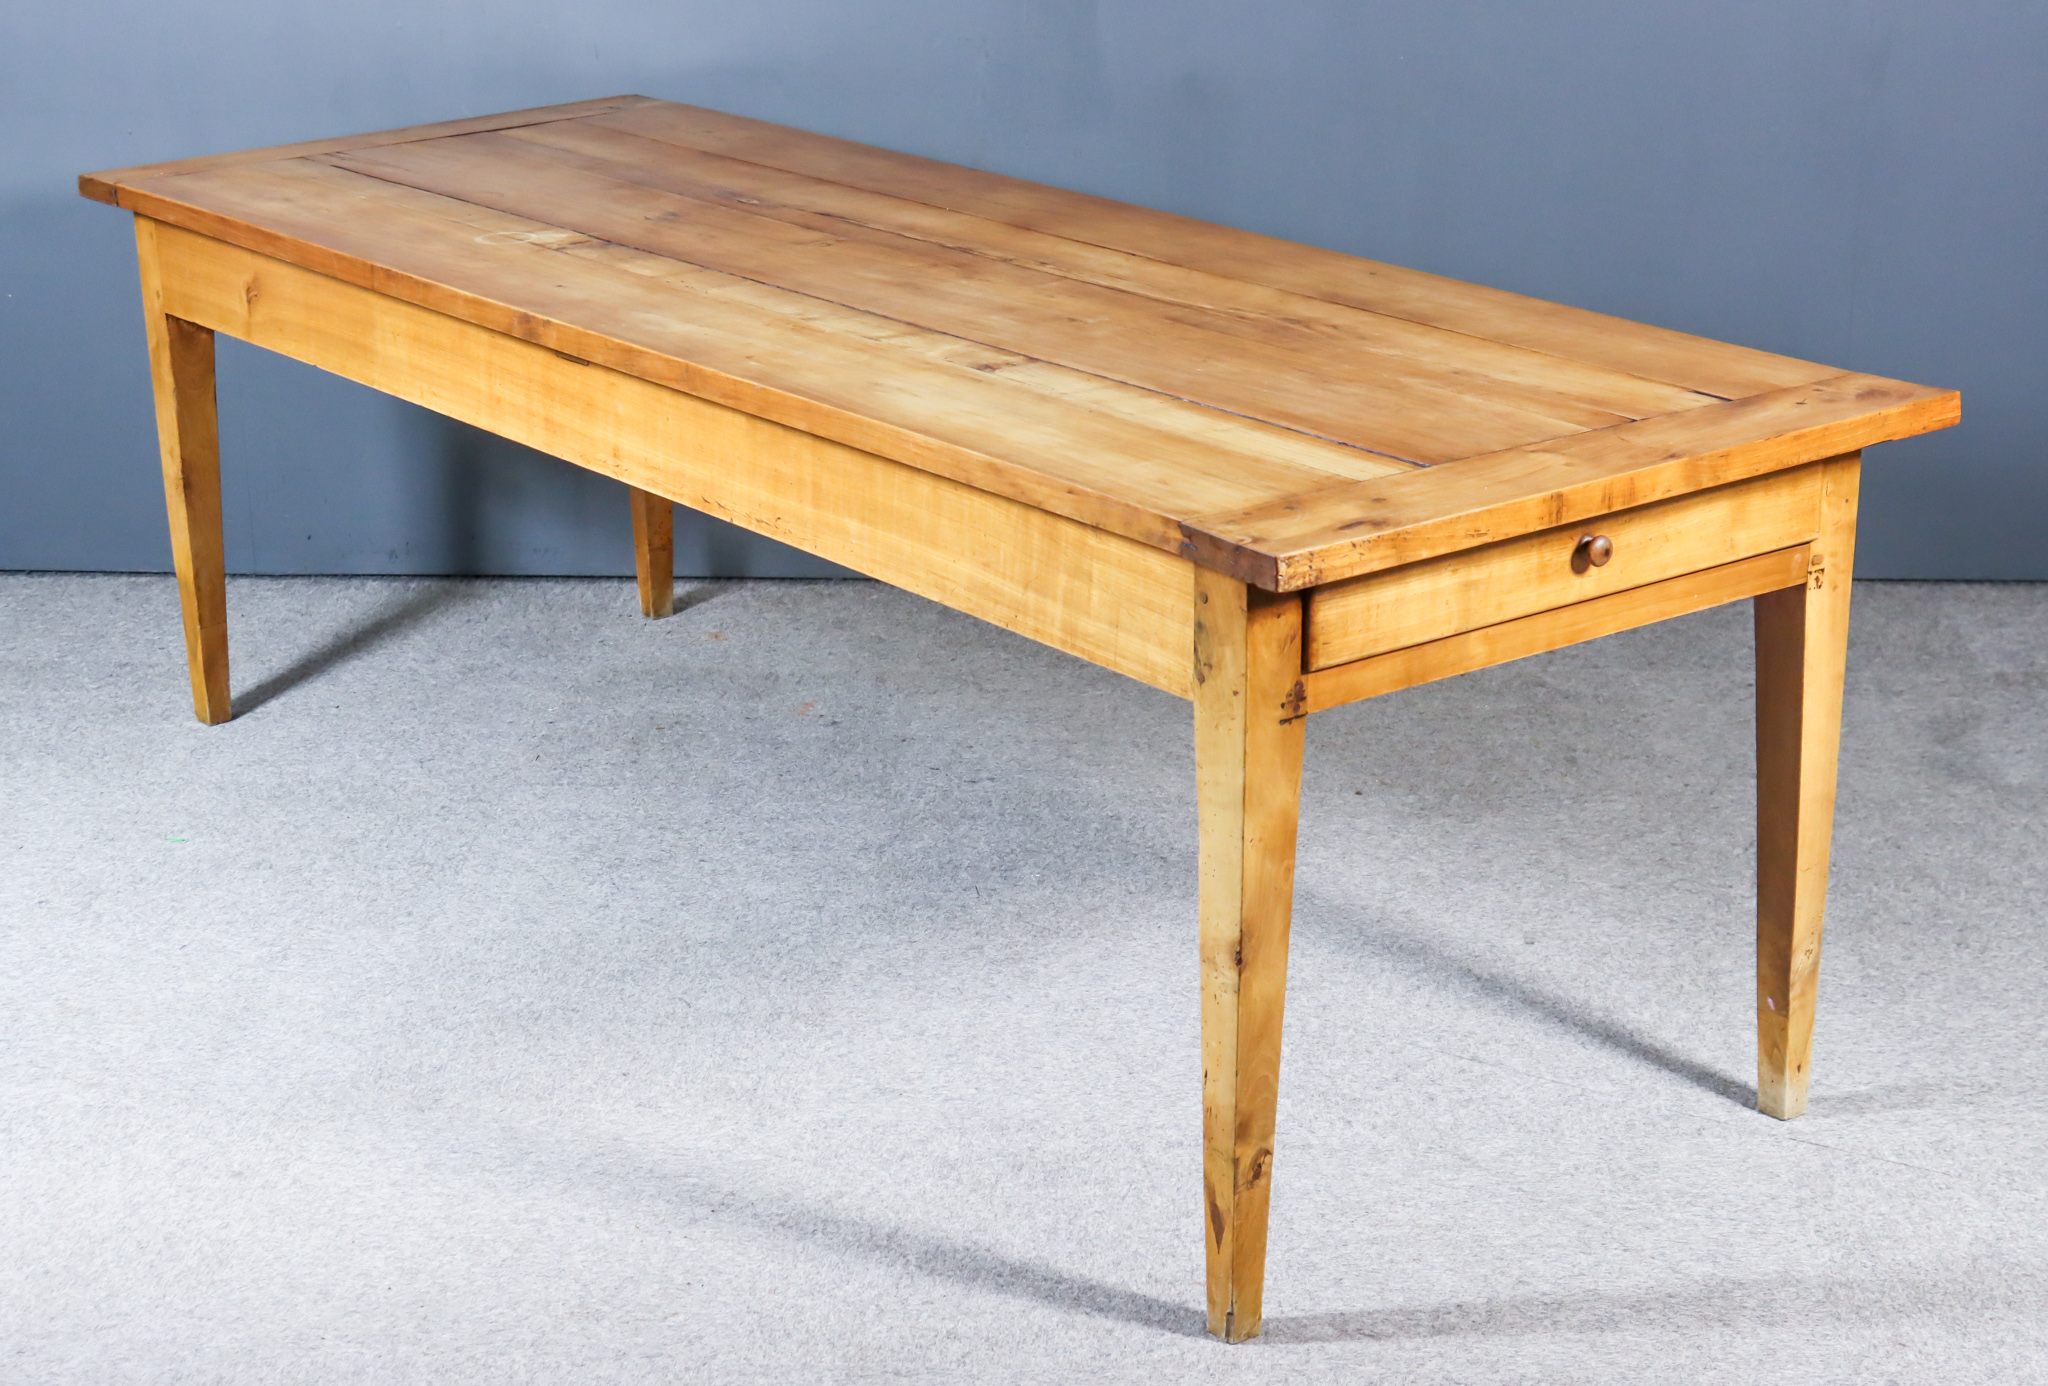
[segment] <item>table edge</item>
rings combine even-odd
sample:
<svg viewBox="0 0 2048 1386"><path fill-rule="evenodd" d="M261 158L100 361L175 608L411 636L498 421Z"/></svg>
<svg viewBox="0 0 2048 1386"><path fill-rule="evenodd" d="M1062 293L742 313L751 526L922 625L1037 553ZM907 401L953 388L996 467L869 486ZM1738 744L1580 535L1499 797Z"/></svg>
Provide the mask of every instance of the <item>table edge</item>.
<svg viewBox="0 0 2048 1386"><path fill-rule="evenodd" d="M81 197L120 207L119 192L121 187L155 178L245 164L404 143L581 118L658 102L656 98L633 94L622 95L383 130L81 173L76 180Z"/></svg>
<svg viewBox="0 0 2048 1386"><path fill-rule="evenodd" d="M1405 474L1333 485L1245 511L1182 522L1182 553L1192 560L1272 591L1303 590L1782 470L1951 426L1960 421L1960 392L1844 371L1823 381L1491 454L1447 462ZM1719 446L1671 446L1656 434L1758 413L1776 423Z"/></svg>

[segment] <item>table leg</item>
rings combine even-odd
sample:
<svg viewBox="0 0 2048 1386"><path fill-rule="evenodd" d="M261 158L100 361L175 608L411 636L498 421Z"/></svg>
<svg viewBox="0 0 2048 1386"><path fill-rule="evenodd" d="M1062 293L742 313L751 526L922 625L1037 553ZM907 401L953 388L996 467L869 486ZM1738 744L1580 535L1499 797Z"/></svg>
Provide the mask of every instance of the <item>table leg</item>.
<svg viewBox="0 0 2048 1386"><path fill-rule="evenodd" d="M195 712L202 722L215 725L230 719L222 525L212 330L165 314L154 221L138 216L136 224L142 292L174 566L178 580Z"/></svg>
<svg viewBox="0 0 2048 1386"><path fill-rule="evenodd" d="M1200 918L1205 1204L1208 1328L1230 1342L1245 1341L1260 1330L1282 1022L1305 718L1301 713L1302 605L1300 597L1270 594L1198 568L1196 575L1194 710L1200 845Z"/></svg>
<svg viewBox="0 0 2048 1386"><path fill-rule="evenodd" d="M657 619L673 615L673 505L666 498L629 486L638 584L643 615Z"/></svg>
<svg viewBox="0 0 2048 1386"><path fill-rule="evenodd" d="M1850 598L1860 454L1853 454L1825 463L1821 524L1807 583L1754 598L1757 692L1758 860L1757 998L1759 1111L1784 1120L1806 1110L1834 800Z"/></svg>

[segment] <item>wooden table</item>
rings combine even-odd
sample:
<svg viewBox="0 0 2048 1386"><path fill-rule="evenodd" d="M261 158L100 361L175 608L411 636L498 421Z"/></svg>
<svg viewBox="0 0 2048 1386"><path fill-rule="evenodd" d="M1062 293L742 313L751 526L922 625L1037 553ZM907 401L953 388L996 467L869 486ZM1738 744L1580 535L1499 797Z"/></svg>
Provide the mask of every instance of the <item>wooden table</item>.
<svg viewBox="0 0 2048 1386"><path fill-rule="evenodd" d="M644 612L670 612L671 502L706 511L1192 700L1200 828L1199 932L1209 1328L1233 1341L1259 1332L1304 720L1315 711L1741 598L1754 598L1757 678L1759 1109L1785 1119L1805 1108L1833 797L1861 448L1954 423L1956 393L1851 373L1104 200L673 103L625 97L83 176L81 191L135 213L162 458L196 711L209 724L230 716L212 342L223 331L619 478L629 486Z"/></svg>

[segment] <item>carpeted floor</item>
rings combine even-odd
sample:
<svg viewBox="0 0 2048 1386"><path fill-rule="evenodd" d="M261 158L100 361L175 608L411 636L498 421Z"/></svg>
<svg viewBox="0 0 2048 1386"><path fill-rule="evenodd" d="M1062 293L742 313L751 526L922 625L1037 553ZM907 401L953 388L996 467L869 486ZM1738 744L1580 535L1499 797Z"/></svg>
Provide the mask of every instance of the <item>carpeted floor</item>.
<svg viewBox="0 0 2048 1386"><path fill-rule="evenodd" d="M1859 592L1812 1112L1784 1125L1752 1111L1750 666L1740 606L1322 715L1311 721L1264 1338L1233 1349L1202 1334L1191 719L1176 700L877 584L782 582L685 586L686 612L649 624L622 581L239 580L230 585L238 719L210 730L191 719L172 585L163 577L0 576L0 1381L29 1383L1174 1382L2048 1382L2048 586L1864 585Z"/></svg>

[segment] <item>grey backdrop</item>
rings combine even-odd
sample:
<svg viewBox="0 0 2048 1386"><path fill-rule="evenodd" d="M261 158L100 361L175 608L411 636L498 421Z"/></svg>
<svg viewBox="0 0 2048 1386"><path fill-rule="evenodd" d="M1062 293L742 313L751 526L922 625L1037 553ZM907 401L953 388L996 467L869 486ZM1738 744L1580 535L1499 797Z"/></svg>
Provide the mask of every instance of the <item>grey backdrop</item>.
<svg viewBox="0 0 2048 1386"><path fill-rule="evenodd" d="M1948 433L1880 448L1867 470L1862 572L1893 577L2047 578L2048 148L2048 7L2035 0L1722 0L1393 0L1275 5L1154 0L756 0L751 4L632 0L360 0L342 7L217 0L164 7L124 0L0 10L0 568L159 569L168 566L127 217L74 196L78 171L631 91L686 100L1131 200L1825 362L1964 390L1966 423ZM223 342L221 372L229 563L237 572L629 572L627 511L616 485L253 349ZM792 552L704 521L681 534L679 569L736 573L823 571Z"/></svg>

